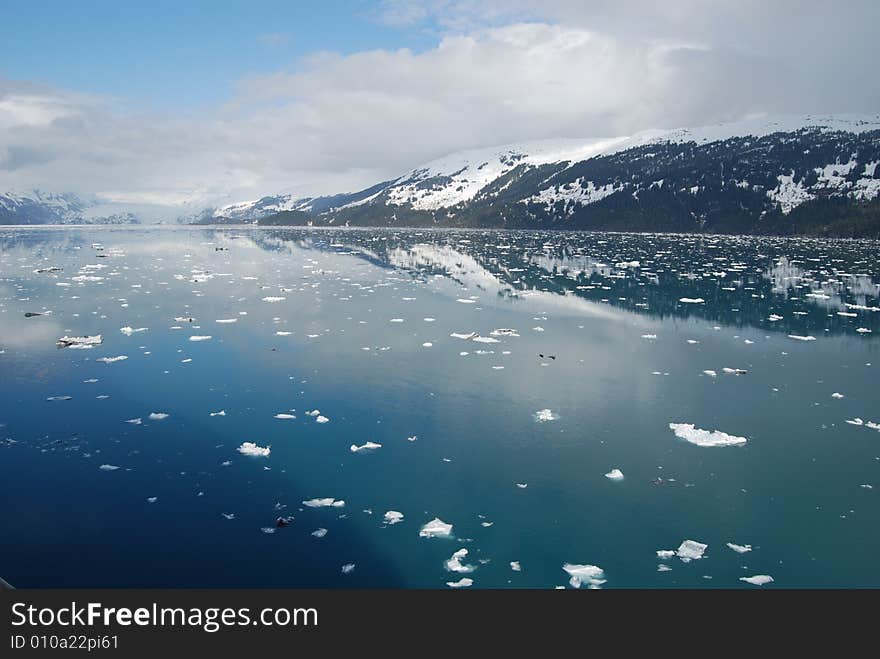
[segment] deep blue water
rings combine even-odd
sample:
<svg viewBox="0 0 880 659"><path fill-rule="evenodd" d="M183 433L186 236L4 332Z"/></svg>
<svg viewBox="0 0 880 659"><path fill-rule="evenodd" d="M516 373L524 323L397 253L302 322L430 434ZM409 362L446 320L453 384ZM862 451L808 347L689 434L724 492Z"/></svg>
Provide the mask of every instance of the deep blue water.
<svg viewBox="0 0 880 659"><path fill-rule="evenodd" d="M388 230L247 229L0 229L0 575L16 586L438 587L469 577L477 587L551 588L570 584L564 563L600 566L606 587L746 587L741 577L772 575L766 587L880 587L880 432L870 424L880 422L880 244L869 242L563 233ZM744 445L703 447L675 436L670 422L745 438ZM677 550L685 539L708 545L701 559L658 558L657 550ZM56 348L59 337L101 334L103 343L90 349ZM420 538L420 529L435 517L453 525L450 537ZM443 563L463 547L472 573L450 572ZM267 457L244 455L236 450L246 441L271 450ZM307 507L303 501L331 497L346 502L340 507ZM404 514L399 524L383 523L387 510ZM269 534L280 515L294 520ZM382 448L351 452L369 440ZM753 548L738 554L726 542ZM618 467L622 481L604 476Z"/></svg>

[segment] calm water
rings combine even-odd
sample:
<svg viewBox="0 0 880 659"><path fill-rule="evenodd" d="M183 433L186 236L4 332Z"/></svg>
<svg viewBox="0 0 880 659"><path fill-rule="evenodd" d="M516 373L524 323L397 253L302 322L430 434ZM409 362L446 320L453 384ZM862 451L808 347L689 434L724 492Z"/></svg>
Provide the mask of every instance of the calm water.
<svg viewBox="0 0 880 659"><path fill-rule="evenodd" d="M218 586L437 587L471 578L475 587L569 587L568 563L601 567L606 587L758 587L739 578L770 574L773 587L880 586L880 431L880 272L879 243L667 236L402 230L26 229L0 229L0 575L17 586ZM730 434L739 445L702 447L675 435L670 422ZM60 336L100 335L104 342L89 349L55 347ZM656 552L678 549L685 539L708 545L699 560ZM420 537L420 529L436 517L453 526L449 537ZM444 563L463 547L472 572L450 571ZM268 456L247 456L237 450L246 441L271 450ZM313 508L302 502L325 497L345 504ZM397 524L383 521L387 511L403 513ZM276 528L277 517L293 517L288 527ZM351 451L371 441L381 448Z"/></svg>

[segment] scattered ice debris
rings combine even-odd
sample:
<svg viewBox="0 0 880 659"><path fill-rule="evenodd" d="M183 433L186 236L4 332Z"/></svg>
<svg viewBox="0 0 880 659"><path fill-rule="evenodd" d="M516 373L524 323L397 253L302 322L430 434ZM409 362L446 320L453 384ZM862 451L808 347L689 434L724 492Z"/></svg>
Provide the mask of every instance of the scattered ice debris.
<svg viewBox="0 0 880 659"><path fill-rule="evenodd" d="M771 575L756 575L749 577L740 577L739 580L748 583L755 585L761 586L774 581Z"/></svg>
<svg viewBox="0 0 880 659"><path fill-rule="evenodd" d="M143 332L148 330L148 328L144 327L137 328L133 328L129 326L120 328L120 332L128 336L130 336L135 333Z"/></svg>
<svg viewBox="0 0 880 659"><path fill-rule="evenodd" d="M308 410L304 413L308 416L316 417L320 415L320 411L317 409L313 409L315 410Z"/></svg>
<svg viewBox="0 0 880 659"><path fill-rule="evenodd" d="M226 414L225 410L221 410L216 412L211 412L209 413L211 417L220 416L226 416Z"/></svg>
<svg viewBox="0 0 880 659"><path fill-rule="evenodd" d="M669 428L674 432L676 436L692 444L702 447L719 447L741 445L745 444L748 440L744 437L735 436L719 431L708 431L696 428L694 424L682 423L670 423Z"/></svg>
<svg viewBox="0 0 880 659"><path fill-rule="evenodd" d="M282 528L288 526L294 521L294 516L279 516L276 520L276 528Z"/></svg>
<svg viewBox="0 0 880 659"><path fill-rule="evenodd" d="M286 413L276 413L273 418L281 420L287 420L296 419L296 416L292 414Z"/></svg>
<svg viewBox="0 0 880 659"><path fill-rule="evenodd" d="M537 411L534 415L534 417L537 422L545 422L557 420L559 418L557 414L555 414L549 409L544 409Z"/></svg>
<svg viewBox="0 0 880 659"><path fill-rule="evenodd" d="M451 588L464 588L469 587L473 585L473 580L470 578L464 577L455 582L446 582L446 585Z"/></svg>
<svg viewBox="0 0 880 659"><path fill-rule="evenodd" d="M445 561L444 566L449 571L460 573L472 573L476 568L476 566L467 564L462 564L461 560L465 558L469 553L466 548L461 548L453 553L451 557Z"/></svg>
<svg viewBox="0 0 880 659"><path fill-rule="evenodd" d="M817 340L813 336L793 335L789 334L791 335L788 335L789 338L801 341L813 341Z"/></svg>
<svg viewBox="0 0 880 659"><path fill-rule="evenodd" d="M213 336L209 335L193 335L189 337L189 341L197 342L211 340Z"/></svg>
<svg viewBox="0 0 880 659"><path fill-rule="evenodd" d="M713 378L717 377L717 372L714 370L706 370L702 371L702 373L708 376Z"/></svg>
<svg viewBox="0 0 880 659"><path fill-rule="evenodd" d="M660 572L665 572L672 571L670 567L664 564L658 564L657 571Z"/></svg>
<svg viewBox="0 0 880 659"><path fill-rule="evenodd" d="M704 553L708 546L707 544L702 543L692 540L684 540L676 551L676 555L684 562L688 562L692 560L698 560L702 558Z"/></svg>
<svg viewBox="0 0 880 659"><path fill-rule="evenodd" d="M609 472L605 474L605 477L611 480L621 480L625 477L623 473L619 468L614 468Z"/></svg>
<svg viewBox="0 0 880 659"><path fill-rule="evenodd" d="M512 561L511 560L510 565L511 570L516 572L520 572L522 569L520 562L516 561Z"/></svg>
<svg viewBox="0 0 880 659"><path fill-rule="evenodd" d="M261 447L252 442L243 442L241 446L236 450L244 455L264 457L268 457L270 454L270 447Z"/></svg>
<svg viewBox="0 0 880 659"><path fill-rule="evenodd" d="M349 563L344 565L343 565L341 569L342 574L348 574L352 572L355 568L355 564L353 563Z"/></svg>
<svg viewBox="0 0 880 659"><path fill-rule="evenodd" d="M101 362L108 364L126 360L129 358L125 355L120 355L113 357L103 357L95 360Z"/></svg>
<svg viewBox="0 0 880 659"><path fill-rule="evenodd" d="M783 320L783 316L778 315L774 314L771 314L768 319L771 322L776 322L782 320Z"/></svg>
<svg viewBox="0 0 880 659"><path fill-rule="evenodd" d="M402 513L392 510L388 510L384 515L383 520L385 524L391 525L399 523L403 521L404 517Z"/></svg>
<svg viewBox="0 0 880 659"><path fill-rule="evenodd" d="M327 535L327 531L328 532L326 528L319 528L317 529L311 533L311 535L317 538L322 538Z"/></svg>
<svg viewBox="0 0 880 659"><path fill-rule="evenodd" d="M162 420L168 417L169 415L168 413L160 412L153 412L149 414L149 419L154 420Z"/></svg>
<svg viewBox="0 0 880 659"><path fill-rule="evenodd" d="M448 524L437 518L435 518L424 525L419 532L419 536L428 538L439 537L447 537L451 534L453 526L452 524Z"/></svg>
<svg viewBox="0 0 880 659"><path fill-rule="evenodd" d="M109 464L103 464L99 466L99 469L105 471L114 471L119 469L119 467L115 465Z"/></svg>
<svg viewBox="0 0 880 659"><path fill-rule="evenodd" d="M102 335L96 335L90 336L86 335L77 337L63 336L56 341L56 345L60 348L70 347L79 348L89 348L102 343Z"/></svg>
<svg viewBox="0 0 880 659"><path fill-rule="evenodd" d="M350 451L354 453L362 452L367 451L371 451L376 449L381 448L381 444L368 441L360 446L353 444L350 447Z"/></svg>
<svg viewBox="0 0 880 659"><path fill-rule="evenodd" d="M732 550L740 554L745 553L752 551L752 545L740 545L729 542L727 542L726 545L728 547Z"/></svg>
<svg viewBox="0 0 880 659"><path fill-rule="evenodd" d="M574 588L579 588L583 585L587 585L589 588L596 589L606 582L604 572L599 566L584 564L573 564L565 563L562 569L569 574L570 578L569 583Z"/></svg>
<svg viewBox="0 0 880 659"><path fill-rule="evenodd" d="M303 505L314 508L325 507L345 507L345 501L330 497L328 498L316 498L302 501Z"/></svg>
<svg viewBox="0 0 880 659"><path fill-rule="evenodd" d="M684 297L679 299L679 302L683 303L696 304L700 304L706 301L702 298L690 298Z"/></svg>
<svg viewBox="0 0 880 659"><path fill-rule="evenodd" d="M147 502L151 503L155 503L158 499L158 497L153 496L147 498Z"/></svg>
<svg viewBox="0 0 880 659"><path fill-rule="evenodd" d="M277 531L275 527L261 527L261 531L266 534L273 534Z"/></svg>

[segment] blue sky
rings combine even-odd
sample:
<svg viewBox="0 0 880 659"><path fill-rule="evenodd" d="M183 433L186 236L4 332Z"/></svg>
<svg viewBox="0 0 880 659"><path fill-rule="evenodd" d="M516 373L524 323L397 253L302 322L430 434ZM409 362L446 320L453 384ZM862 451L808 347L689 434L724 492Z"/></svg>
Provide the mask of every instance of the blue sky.
<svg viewBox="0 0 880 659"><path fill-rule="evenodd" d="M331 0L315 3L255 0L251 2L153 0L149 2L101 1L83 2L66 1L44 2L4 0L0 28L0 75L85 92L111 95L159 107L176 108L221 102L229 97L238 79L294 68L300 58L320 50L346 54L367 50L409 48L419 52L436 44L437 34L428 23L420 26L392 26L382 21L376 3Z"/></svg>

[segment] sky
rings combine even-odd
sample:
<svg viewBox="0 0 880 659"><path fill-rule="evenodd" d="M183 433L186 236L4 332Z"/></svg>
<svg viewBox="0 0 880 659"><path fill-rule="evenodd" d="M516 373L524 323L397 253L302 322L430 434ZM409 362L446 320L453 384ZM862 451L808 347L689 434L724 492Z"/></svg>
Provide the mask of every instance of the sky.
<svg viewBox="0 0 880 659"><path fill-rule="evenodd" d="M71 192L114 206L149 207L183 213L283 192L306 196L356 190L400 175L419 164L458 150L548 138L621 136L648 129L704 125L762 114L877 113L880 107L876 26L880 24L880 3L875 1L753 0L543 0L327 1L319 3L209 1L132 3L4 0L0 3L0 190Z"/></svg>

